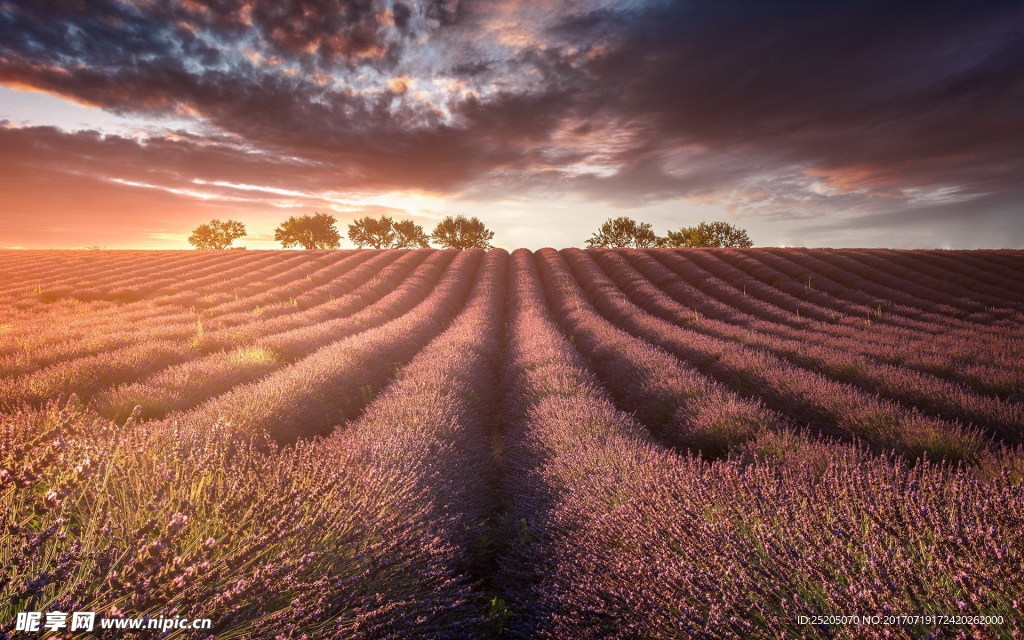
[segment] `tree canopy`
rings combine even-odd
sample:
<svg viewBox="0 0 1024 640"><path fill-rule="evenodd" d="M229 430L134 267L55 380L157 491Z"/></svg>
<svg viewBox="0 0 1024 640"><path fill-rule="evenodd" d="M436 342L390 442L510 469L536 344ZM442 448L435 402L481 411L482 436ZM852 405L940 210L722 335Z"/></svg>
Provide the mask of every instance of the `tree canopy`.
<svg viewBox="0 0 1024 640"><path fill-rule="evenodd" d="M745 230L725 222L717 221L712 223L702 222L692 227L684 227L676 231L669 231L664 239L663 246L670 247L722 247L745 248L754 246Z"/></svg>
<svg viewBox="0 0 1024 640"><path fill-rule="evenodd" d="M374 218L365 217L354 220L348 227L348 239L359 248L367 246L377 249L391 248L395 238L393 226L393 220L389 217Z"/></svg>
<svg viewBox="0 0 1024 640"><path fill-rule="evenodd" d="M494 232L487 229L483 222L475 217L468 218L462 215L453 217L449 216L443 219L435 228L431 237L435 242L445 248L464 249L474 248L491 249Z"/></svg>
<svg viewBox="0 0 1024 640"><path fill-rule="evenodd" d="M429 244L429 238L422 226L415 223L411 220L402 220L397 222L393 226L396 237L394 243L394 248L428 248Z"/></svg>
<svg viewBox="0 0 1024 640"><path fill-rule="evenodd" d="M607 220L586 242L589 248L610 248L619 247L646 248L659 246L661 240L654 231L651 224L639 222L625 216Z"/></svg>
<svg viewBox="0 0 1024 640"><path fill-rule="evenodd" d="M335 226L337 220L332 216L325 213L315 213L311 215L304 215L300 217L291 217L279 226L275 231L275 240L279 241L286 248L301 246L306 249L338 249L341 237Z"/></svg>
<svg viewBox="0 0 1024 640"><path fill-rule="evenodd" d="M214 219L207 223L200 225L194 229L188 241L192 245L198 249L207 250L219 250L228 249L234 240L246 236L245 224L232 220L222 221L218 219Z"/></svg>
<svg viewBox="0 0 1024 640"><path fill-rule="evenodd" d="M405 248L427 248L429 239L422 227L410 220L403 220L396 222L390 217L384 216L380 218L365 217L356 220L348 226L348 238L356 245L361 248L368 246L378 249Z"/></svg>

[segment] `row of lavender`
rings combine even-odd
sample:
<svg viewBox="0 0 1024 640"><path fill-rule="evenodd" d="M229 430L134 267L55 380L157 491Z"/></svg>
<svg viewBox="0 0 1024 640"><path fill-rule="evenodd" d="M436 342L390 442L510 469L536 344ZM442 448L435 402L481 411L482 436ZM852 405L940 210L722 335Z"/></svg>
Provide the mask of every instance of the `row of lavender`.
<svg viewBox="0 0 1024 640"><path fill-rule="evenodd" d="M508 254L466 252L467 269L437 285L448 293L432 296L434 308L420 311L444 328L435 340L422 331L411 337L417 353L360 418L327 436L280 448L246 418L232 423L199 419L116 426L73 407L8 414L0 425L0 551L9 570L0 581L0 618L9 621L17 610L96 610L108 615L213 617L216 637L478 637L491 632L496 617L486 577L490 567L490 517L497 509L492 451L498 358L501 349ZM340 397L355 391L334 388ZM392 324L391 330L416 329Z"/></svg>
<svg viewBox="0 0 1024 640"><path fill-rule="evenodd" d="M1013 350L1022 348L1021 342L1001 333L989 337L974 329L956 329L933 324L910 322L904 316L873 313L871 323L855 320L863 317L864 307L851 306L814 290L802 289L806 297L817 299L813 305L782 292L786 284L800 286L780 273L757 264L748 265L748 270L776 283L772 287L724 264L718 264L715 276L678 255L660 252L656 254L635 253L597 255L597 260L618 283L642 279L659 283L663 292L692 313L690 326L715 332L724 337L744 341L756 334L791 339L807 347L814 344L840 351L859 361L846 368L849 374L871 362L942 377L966 386L982 394L1007 397L1024 382L1024 371ZM761 298L748 297L726 281L734 281ZM803 304L803 316L795 317L788 307ZM846 322L836 322L837 313L845 313ZM832 281L819 278L819 286L828 286Z"/></svg>
<svg viewBox="0 0 1024 640"><path fill-rule="evenodd" d="M512 504L507 514L511 534L501 557L501 581L516 615L511 622L514 637L585 638L974 637L1015 638L1024 633L1024 537L1024 492L1020 476L1007 469L981 478L972 471L924 462L912 464L835 442L809 442L785 430L760 433L762 452L775 440L775 461L751 465L737 459L711 463L667 451L652 432L616 407L590 368L597 362L609 367L622 398L643 387L625 380L635 374L657 375L658 366L672 364L661 353L646 352L654 361L647 371L630 367L623 354L636 345L624 331L615 335L572 292L559 256L552 252L535 259L525 253L515 253L505 380L507 428L503 470ZM801 623L801 615L922 613L928 611L997 616L1001 625L969 627L918 623L886 627L825 628ZM707 422L698 409L708 397L754 425L772 421L771 415L704 381L704 388L679 366L667 372L690 395L677 406L679 429L692 434ZM603 331L607 343L590 339L591 332Z"/></svg>
<svg viewBox="0 0 1024 640"><path fill-rule="evenodd" d="M164 274L151 266L138 275L133 271L108 277L117 281L134 276L143 279L155 277L166 284L157 288L158 294L146 299L121 303L83 302L75 298L22 311L11 319L48 320L43 323L15 324L0 337L0 352L4 369L16 374L31 371L51 363L128 345L143 339L168 339L194 337L198 325L214 330L294 312L300 307L319 304L351 283L350 271L368 261L377 260L376 270L397 256L374 256L374 252L345 252L302 261L298 266L288 268L294 259L268 262L256 270L250 262L239 264L231 256L197 271L190 270L187 264ZM221 303L200 309L189 305L200 297L218 298ZM38 301L38 296L21 294L18 300Z"/></svg>
<svg viewBox="0 0 1024 640"><path fill-rule="evenodd" d="M1012 395L1020 388L1024 372L1014 349L1006 349L1006 336L983 342L986 349L978 353L979 327L960 328L957 342L934 338L935 325L926 324L892 331L890 322L905 322L904 315L889 314L871 331L811 318L842 310L850 320L863 310L832 298L832 308L798 302L797 313L803 308L804 317L795 322L784 318L788 295L744 275L743 300L737 301L736 283L738 270L722 263L718 256L750 261L745 254L686 252L665 252L658 258L667 262L677 276L704 283L702 289L680 294L680 278L668 282L666 293L688 301L691 320L700 322L708 308L729 323L746 329L759 328L758 334L723 325L710 328L719 337L730 340L749 338L757 348L764 344L764 333L781 333L790 340L772 349L800 361L794 363L838 378L851 377L868 392L896 396L920 405L952 396L954 400L939 408L944 417L994 425L998 430L1018 417L980 394ZM312 273L327 283L299 293L294 280L313 267L308 264L281 270L277 276L266 276L269 267L241 276L265 285L268 291L217 305L201 318L189 313L162 313L149 309L147 318L130 317L123 309L119 325L129 329L108 331L110 319L101 314L87 314L100 337L91 341L73 333L58 341L47 331L35 332L33 342L21 341L19 354L7 358L8 377L0 380L0 399L10 406L72 392L87 396L112 383L122 383L159 372L165 378L183 379L172 371L176 362L186 362L218 349L244 347L232 357L243 369L252 364L256 370L276 358L253 340L261 334L320 321L324 314L306 313L306 306L324 306L324 289L344 292L395 256L372 258L346 277L344 271L360 263L354 257ZM859 347L864 358L827 363L830 352L815 358L802 357L797 351L810 340L835 342L831 352L849 353ZM905 363L906 355L920 353L928 346L950 350L939 364ZM925 374L944 374L955 383L973 387L975 395L964 396L958 388L927 377L913 376L915 366ZM296 304L257 305L258 300L295 291L297 296L288 298ZM745 300L748 288L763 299L775 295L774 304ZM222 289L238 288L225 270L219 283ZM968 372L949 371L951 359L959 363L970 363ZM665 274L653 273L648 265L643 277L665 282ZM198 292L218 284L199 285L203 278L187 284ZM712 263L713 274L695 266L694 260ZM775 275L760 274L778 284L794 284ZM17 345L19 339L9 332L3 337ZM622 260L621 256L608 254L598 259ZM751 318L743 309L761 314ZM169 299L179 295L167 289ZM969 354L963 345L973 345Z"/></svg>
<svg viewBox="0 0 1024 640"><path fill-rule="evenodd" d="M3 586L14 608L80 607L82 597L124 611L219 616L218 635L342 637L818 637L829 632L800 624L797 616L848 611L982 613L1004 617L1003 626L973 629L976 637L1010 637L1021 622L1024 500L1013 452L995 450L980 432L879 399L853 384L827 386L828 379L775 354L749 348L725 364L728 322L696 328L679 301L620 277L621 260L548 252L504 254L461 253L451 267L403 284L403 303L359 326L318 351L169 419L118 429L82 416L34 412L5 418L3 439L4 556L18 569ZM915 458L918 452L982 462L966 469L868 455L866 450L813 438L806 427ZM286 440L327 430L370 401L363 416L327 437L280 449L260 433ZM828 414L832 394L868 413L845 423ZM675 452L684 447L734 458L710 464ZM890 429L870 439L857 429L878 415ZM905 638L943 630L919 625L889 631ZM772 387L778 368L789 383Z"/></svg>
<svg viewBox="0 0 1024 640"><path fill-rule="evenodd" d="M935 306L917 299L904 297L904 302L920 305L916 307L896 304L884 295L893 293L892 286L876 284L829 265L826 261L831 252L820 251L807 255L794 251L777 256L765 250L739 254L724 252L653 252L649 254L671 269L673 281L681 279L698 289L711 306L719 299L738 310L779 323L801 327L816 319L821 328L836 335L856 335L871 342L905 347L903 358L919 357L918 351L941 356L948 348L959 349L955 354L958 361L970 366L975 357L970 349L964 349L964 338L982 342L972 348L987 347L977 356L1009 365L1015 360L1003 357L1000 347L1007 343L1020 347L1020 314L1000 310L1001 318L978 323L957 319L948 314L934 313ZM1012 289L1017 280L1009 274L1004 279L1004 304L1013 304L1021 295ZM715 318L721 310L713 307L708 314Z"/></svg>
<svg viewBox="0 0 1024 640"><path fill-rule="evenodd" d="M1011 443L1020 441L1021 405L983 394L999 387L1008 398L1020 385L1020 363L1013 345L994 341L986 353L972 355L991 375L970 385L909 367L888 364L873 345L892 338L893 331L852 327L847 323L807 319L779 323L788 295L771 290L745 273L759 274L756 264L743 272L723 262L752 262L747 252L655 252L654 256L624 252L596 253L597 261L615 284L580 251L564 251L583 284L607 317L647 342L630 360L651 363L650 344L661 346L680 360L657 368L663 372L690 365L749 400L765 402L786 418L826 434L863 439L882 447L955 459L977 460L991 434ZM240 384L262 377L326 344L407 312L411 303L384 305L385 314L372 304L354 317L347 317L371 300L355 285L362 282L378 294L407 276L422 255L409 254L385 269L371 285L365 279L389 260L386 254L359 263L357 255L341 261L352 273L329 281L330 289L352 292L338 304L333 299L303 311L216 329L188 343L152 340L89 357L73 358L33 373L0 379L0 397L8 407L70 393L95 397L104 414L122 418L136 406L142 407L144 417L159 417L170 411L186 409ZM747 417L699 427L706 433L670 434L675 443L699 442L704 452L723 451L755 432L764 421ZM653 427L667 421L683 398L678 380L660 380L661 398L652 392L659 387L649 376L629 403L621 393L619 400L644 411ZM926 340L926 331L900 326L896 340L883 345L889 352L910 351ZM815 303L803 306L807 315L823 314L827 300L820 293ZM724 422L737 432L708 440L707 430L721 429ZM415 274L430 273L442 255L434 254ZM709 275L700 291L672 276L688 280ZM833 297L829 304L849 312L851 306ZM760 300L752 304L745 299L749 284ZM705 321L699 309L710 307L717 317ZM760 279L773 278L772 268L761 265ZM962 362L967 340L951 355ZM280 280L295 276L294 269L281 268ZM201 355L232 343L244 345L228 350ZM737 278L743 279L743 300L737 300ZM698 332L674 329L669 325L687 324ZM1002 361L985 361L985 355L999 353ZM630 317L638 311L631 301L651 316ZM710 415L717 404L709 401L703 414ZM822 286L834 290L834 281L825 278ZM200 394L194 390L198 380L204 383ZM319 276L340 266L315 271ZM895 315L896 324L905 322L904 316ZM966 329L950 326L949 333ZM598 330L598 344L606 340ZM976 330L971 343L979 342Z"/></svg>
<svg viewBox="0 0 1024 640"><path fill-rule="evenodd" d="M737 269L719 263L719 255L737 262L750 261L746 253L661 252L654 255L597 252L597 261L646 312L675 324L685 321L705 335L719 339L697 353L684 353L693 361L735 342L781 357L753 369L778 366L796 376L803 376L804 397L821 390L820 381L840 383L838 396L847 396L846 404L832 398L831 408L786 393L780 394L760 376L747 377L757 400L765 398L806 424L830 426L848 406L868 408L867 431L875 431L877 424L900 427L899 410L875 412L873 396L894 400L952 422L959 420L993 431L1012 443L1018 435L1014 426L1020 423L1020 406L982 395L994 387L1013 390L1019 386L1019 362L1004 369L1005 361L979 364L1004 375L987 377L989 387L977 380L974 389L964 389L962 380L950 380L888 363L870 346L872 340L883 341L894 333L806 319L794 326L773 320L781 315L782 303L737 301L735 286L722 283L737 280ZM332 289L352 292L338 305L335 300L298 312L209 331L188 343L153 340L90 357L73 358L27 376L12 376L0 381L7 406L16 406L26 400L40 401L71 392L84 396L96 394L105 414L123 417L137 403L150 418L193 406L205 398L191 390L202 379L206 398L259 377L336 339L392 316L368 313L366 319L346 318L368 300L356 285L387 263L388 256L380 255L356 266L350 274L329 281ZM417 256L407 254L373 280L378 293L409 275ZM909 337L901 326L898 344L885 344L890 352L912 352L926 339L923 331ZM941 454L974 459L979 444L970 439ZM742 378L730 386L742 389L750 366L717 374ZM703 291L689 287L672 274L691 280L708 274ZM565 255L579 270L591 254L567 251ZM580 277L591 289L603 280L592 271ZM701 318L698 307L711 307L722 320ZM634 404L658 411L662 404L643 398ZM1013 362L1014 348L990 349ZM757 295L770 300L764 285L751 287ZM226 351L202 354L233 343L242 345ZM711 264L714 274L694 265L696 260ZM599 290L596 298L607 306L610 298ZM851 356L857 346L867 344L869 351ZM283 269L279 278L294 277L294 269ZM814 315L817 305L805 305L805 314ZM653 288L653 282L666 283L664 293ZM749 315L740 309L752 306L760 315ZM962 362L963 346L951 355ZM435 254L424 266L429 273L432 260L443 257ZM149 380L129 382L152 373ZM398 316L410 307L398 305ZM125 340L140 340L136 332ZM647 336L647 341L657 343L659 338ZM665 262L673 271L656 263Z"/></svg>
<svg viewBox="0 0 1024 640"><path fill-rule="evenodd" d="M1023 441L1024 405L983 395L948 380L849 355L848 351L819 338L817 343L777 338L759 327L690 320L693 311L657 288L617 254L602 255L608 274L585 252L544 250L538 255L560 323L583 347L605 382L630 409L644 411L655 424L675 421L675 438L707 437L707 427L702 427L703 435L678 415L678 406L700 395L704 415L723 403L735 410L735 400L699 391L701 387L664 379L668 372L678 369L709 378L747 400L766 405L792 423L823 435L862 441L880 450L895 450L914 458L924 453L934 458L977 461L992 452L993 439L1014 445ZM724 450L756 434L764 420L747 411L743 420L719 420L716 449ZM662 382L638 382L636 374L626 376L624 367L637 371L647 365ZM651 356L651 345L661 348L658 356ZM655 357L665 362L654 367ZM729 432L720 423L733 426ZM663 388L660 398L654 391Z"/></svg>
<svg viewBox="0 0 1024 640"><path fill-rule="evenodd" d="M122 415L126 403L136 402L153 415L202 399L180 395L200 379L210 383L210 393L258 376L345 336L406 312L413 300L395 294L397 290L419 289L434 282L454 256L453 252L411 252L401 257L383 254L364 260L355 256L343 262L348 271L304 292L301 305L283 305L280 313L229 312L206 320L206 324L184 326L182 335L160 338L156 332L177 331L172 320L167 327L148 327L144 321L135 321L124 333L116 330L104 336L125 345L100 351L92 355L68 355L98 346L69 340L33 357L38 368L0 378L0 405L18 406L76 392L81 398L96 396L106 415ZM243 320L229 323L228 316L240 316ZM39 362L53 359L53 364L38 366ZM151 320L158 323L163 316L156 314Z"/></svg>

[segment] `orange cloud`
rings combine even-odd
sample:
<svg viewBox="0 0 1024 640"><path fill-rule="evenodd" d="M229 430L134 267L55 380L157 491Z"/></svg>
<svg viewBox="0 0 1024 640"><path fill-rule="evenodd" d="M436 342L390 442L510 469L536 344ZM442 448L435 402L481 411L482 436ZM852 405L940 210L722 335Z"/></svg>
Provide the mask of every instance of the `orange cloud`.
<svg viewBox="0 0 1024 640"><path fill-rule="evenodd" d="M401 76L389 79L387 86L392 92L399 94L406 94L411 88L415 86L415 80L408 77Z"/></svg>

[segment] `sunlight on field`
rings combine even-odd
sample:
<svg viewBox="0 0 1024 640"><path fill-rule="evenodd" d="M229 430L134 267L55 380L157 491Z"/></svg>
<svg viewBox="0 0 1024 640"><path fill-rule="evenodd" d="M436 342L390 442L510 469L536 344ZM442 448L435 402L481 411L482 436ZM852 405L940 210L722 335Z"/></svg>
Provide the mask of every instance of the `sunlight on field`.
<svg viewBox="0 0 1024 640"><path fill-rule="evenodd" d="M230 360L233 364L247 365L267 364L273 362L275 358L274 354L268 349L260 347L249 347L235 350L231 353Z"/></svg>

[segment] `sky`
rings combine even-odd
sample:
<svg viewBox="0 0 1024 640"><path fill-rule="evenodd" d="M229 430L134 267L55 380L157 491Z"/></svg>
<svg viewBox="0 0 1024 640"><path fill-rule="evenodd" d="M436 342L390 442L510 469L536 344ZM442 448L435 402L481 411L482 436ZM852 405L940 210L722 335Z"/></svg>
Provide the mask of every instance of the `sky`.
<svg viewBox="0 0 1024 640"><path fill-rule="evenodd" d="M213 218L240 220L250 232L240 243L250 248L275 248L272 230L286 218L321 211L334 215L343 234L351 220L367 215L416 220L429 231L446 215L479 216L495 233L495 244L509 249L580 246L605 219L625 215L650 224L659 232L719 219L745 228L756 245L923 248L1024 248L1024 5L1015 1L784 0L760 1L532 0L0 0L0 248L185 248L192 228Z"/></svg>

